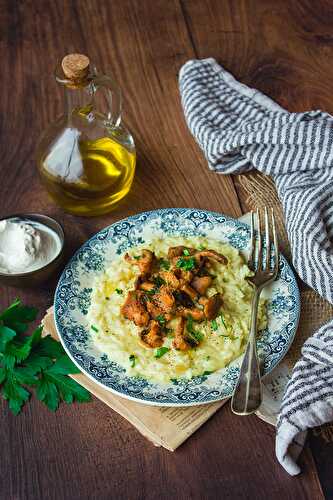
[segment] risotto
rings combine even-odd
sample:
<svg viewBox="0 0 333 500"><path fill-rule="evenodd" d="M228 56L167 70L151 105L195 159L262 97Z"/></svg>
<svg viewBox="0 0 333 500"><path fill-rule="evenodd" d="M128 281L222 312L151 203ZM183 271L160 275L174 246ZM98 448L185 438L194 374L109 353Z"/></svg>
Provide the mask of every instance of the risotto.
<svg viewBox="0 0 333 500"><path fill-rule="evenodd" d="M220 293L223 299L218 315L212 320L205 320L195 324L194 328L196 336L200 336L200 343L187 350L173 349L176 324L176 319L172 319L168 322L162 346L154 350L140 339L141 328L124 317L121 313L125 298L134 287L138 274L136 266L123 256L113 261L106 271L95 278L88 315L90 330L94 345L103 353L126 369L129 376L139 376L153 382L168 383L174 379L184 378L188 379L197 376L208 375L226 366L242 354L248 337L251 308L252 289L246 279L251 273L239 252L230 245L201 237L184 238L180 237L166 237L162 239L155 239L141 247L132 248L128 254L134 258L145 248L153 252L158 259L166 259L169 248L176 245L201 249L209 248L228 258L226 264L214 261L210 262L209 270L214 279L206 294L208 298ZM259 305L258 320L259 330L264 329L267 323L265 301L261 300Z"/></svg>

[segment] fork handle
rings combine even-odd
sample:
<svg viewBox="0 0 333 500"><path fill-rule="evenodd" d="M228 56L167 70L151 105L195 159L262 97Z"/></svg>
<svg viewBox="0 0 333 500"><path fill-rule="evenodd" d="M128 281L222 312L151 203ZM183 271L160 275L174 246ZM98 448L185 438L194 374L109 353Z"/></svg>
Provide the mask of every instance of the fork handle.
<svg viewBox="0 0 333 500"><path fill-rule="evenodd" d="M231 407L233 412L240 415L247 415L256 411L262 403L262 391L260 369L256 345L257 323L259 298L261 293L262 288L255 288L252 300L251 322L248 342L245 354L243 359L237 384L232 397Z"/></svg>

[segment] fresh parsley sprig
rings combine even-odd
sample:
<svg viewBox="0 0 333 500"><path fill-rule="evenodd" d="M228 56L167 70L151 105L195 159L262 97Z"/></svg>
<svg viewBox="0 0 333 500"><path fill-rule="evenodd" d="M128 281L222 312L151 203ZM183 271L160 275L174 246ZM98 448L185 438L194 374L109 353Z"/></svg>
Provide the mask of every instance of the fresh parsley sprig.
<svg viewBox="0 0 333 500"><path fill-rule="evenodd" d="M36 388L36 395L50 410L55 411L61 400L71 404L74 400L81 402L90 401L90 393L67 375L80 372L67 355L59 342L48 336L42 338L42 326L37 327L30 335L26 334L30 324L36 319L37 312L35 308L23 305L18 299L0 314L0 387L2 396L8 403L10 409L15 415L19 414L23 406L29 399L31 395L31 387Z"/></svg>

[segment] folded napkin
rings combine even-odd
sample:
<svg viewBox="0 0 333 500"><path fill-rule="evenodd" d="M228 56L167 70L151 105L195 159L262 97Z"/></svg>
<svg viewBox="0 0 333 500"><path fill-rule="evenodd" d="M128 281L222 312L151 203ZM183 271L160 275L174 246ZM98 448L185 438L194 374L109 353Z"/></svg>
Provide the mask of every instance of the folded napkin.
<svg viewBox="0 0 333 500"><path fill-rule="evenodd" d="M189 61L180 69L179 82L183 108L188 126L206 156L210 169L225 174L245 172L255 168L274 179L283 208L291 247L294 267L302 280L333 304L333 117L319 110L302 113L289 113L265 95L238 82L213 59ZM292 476L301 472L296 462L305 440L307 429L333 420L333 319L317 331L303 346L301 358L295 366L292 377L286 388L278 421L276 443L277 459Z"/></svg>

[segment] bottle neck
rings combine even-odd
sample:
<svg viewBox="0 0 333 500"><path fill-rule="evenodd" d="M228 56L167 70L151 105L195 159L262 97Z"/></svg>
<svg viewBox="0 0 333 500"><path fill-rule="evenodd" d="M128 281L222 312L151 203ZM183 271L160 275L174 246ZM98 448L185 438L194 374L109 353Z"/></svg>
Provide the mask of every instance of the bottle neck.
<svg viewBox="0 0 333 500"><path fill-rule="evenodd" d="M73 114L78 114L87 115L92 108L93 102L93 97L92 93L89 88L89 85L81 88L71 88L67 86L64 87L65 93L65 110L68 120L71 121Z"/></svg>

